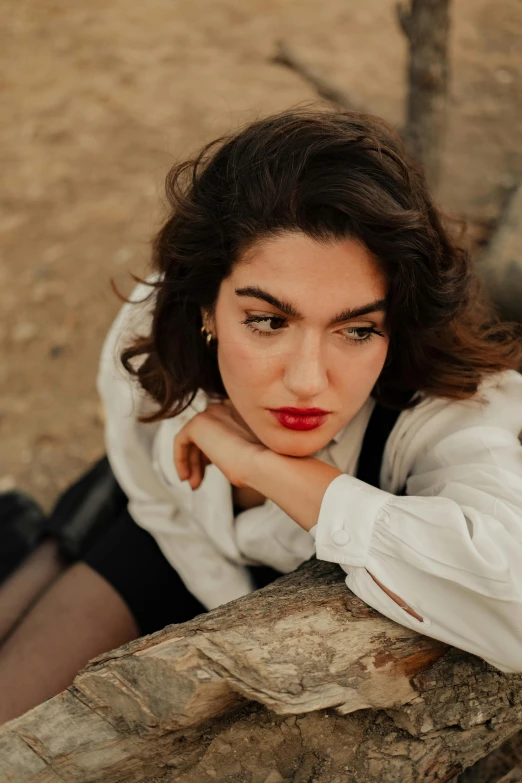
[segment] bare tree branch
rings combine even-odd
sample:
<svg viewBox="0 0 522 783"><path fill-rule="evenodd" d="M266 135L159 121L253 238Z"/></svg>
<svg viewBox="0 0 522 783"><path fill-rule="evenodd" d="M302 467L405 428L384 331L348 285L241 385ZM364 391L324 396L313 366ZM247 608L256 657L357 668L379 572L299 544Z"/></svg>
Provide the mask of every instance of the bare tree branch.
<svg viewBox="0 0 522 783"><path fill-rule="evenodd" d="M410 12L404 4L400 2L396 4L396 9L397 17L400 27L405 35L409 40L411 33L411 17Z"/></svg>
<svg viewBox="0 0 522 783"><path fill-rule="evenodd" d="M397 5L397 12L399 23L409 42L408 82L409 86L406 127L404 133L405 140L413 154L423 165L428 182L434 188L440 179L441 158L447 123L447 107L449 63L448 57L449 19L449 10L450 0L411 0L411 5L408 10L404 4Z"/></svg>
<svg viewBox="0 0 522 783"><path fill-rule="evenodd" d="M361 110L346 92L335 87L319 75L310 65L300 58L282 41L277 41L277 52L273 59L273 62L283 65L300 75L317 93L321 97L338 105L347 110Z"/></svg>

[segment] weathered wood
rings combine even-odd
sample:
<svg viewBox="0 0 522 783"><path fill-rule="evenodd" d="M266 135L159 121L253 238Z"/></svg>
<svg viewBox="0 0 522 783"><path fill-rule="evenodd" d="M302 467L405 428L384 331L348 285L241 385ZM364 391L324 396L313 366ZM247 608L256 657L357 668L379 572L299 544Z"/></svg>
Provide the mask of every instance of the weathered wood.
<svg viewBox="0 0 522 783"><path fill-rule="evenodd" d="M399 24L406 36L409 44L408 89L406 128L402 132L406 142L412 152L422 164L430 187L436 187L440 174L442 152L447 124L447 108L449 64L448 50L449 28L449 10L450 0L412 0L408 7L401 3L396 6Z"/></svg>
<svg viewBox="0 0 522 783"><path fill-rule="evenodd" d="M314 560L268 587L179 626L173 626L97 658L77 676L72 687L1 729L0 783L54 783L58 780L77 783L138 783L162 774L164 782L197 783L208 781L267 783L314 780L320 783L380 780L400 783L449 780L522 727L522 676L503 674L475 658L417 634L380 616L348 591L339 566Z"/></svg>
<svg viewBox="0 0 522 783"><path fill-rule="evenodd" d="M488 292L497 306L502 319L517 321L522 324L522 185L518 185L510 194L501 213L496 230L487 248L478 260L478 269L484 279Z"/></svg>
<svg viewBox="0 0 522 783"><path fill-rule="evenodd" d="M155 778L147 778L147 783L205 783L212 780L224 783L247 781L254 783L299 783L312 781L316 783L415 783L422 781L453 782L455 777L476 755L494 747L499 735L482 725L463 732L458 725L415 737L397 727L393 720L383 712L364 710L341 717L331 710L290 717L274 716L265 709L249 707L236 716L233 723L220 720L202 738L197 761L182 766L180 755L176 760L177 767ZM505 725L503 731L511 730Z"/></svg>

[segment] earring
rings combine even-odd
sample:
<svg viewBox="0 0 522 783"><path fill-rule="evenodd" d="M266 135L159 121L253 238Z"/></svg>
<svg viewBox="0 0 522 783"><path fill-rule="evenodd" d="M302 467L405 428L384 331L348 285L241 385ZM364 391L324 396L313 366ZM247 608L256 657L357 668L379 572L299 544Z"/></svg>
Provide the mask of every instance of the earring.
<svg viewBox="0 0 522 783"><path fill-rule="evenodd" d="M203 325L200 330L201 336L205 337L207 346L209 346L213 338L213 335L209 332L207 332L204 325Z"/></svg>

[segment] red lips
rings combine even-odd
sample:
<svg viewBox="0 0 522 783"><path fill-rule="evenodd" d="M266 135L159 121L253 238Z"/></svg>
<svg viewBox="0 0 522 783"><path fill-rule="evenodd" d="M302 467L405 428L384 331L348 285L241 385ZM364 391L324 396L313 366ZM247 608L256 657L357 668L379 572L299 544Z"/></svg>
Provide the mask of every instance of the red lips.
<svg viewBox="0 0 522 783"><path fill-rule="evenodd" d="M283 412L291 414L300 415L324 415L329 413L329 411L317 408L307 408L287 407L283 407L275 410L278 412Z"/></svg>
<svg viewBox="0 0 522 783"><path fill-rule="evenodd" d="M320 426L325 422L329 412L318 408L305 408L286 407L282 408L269 410L277 419L281 425L288 429L303 431L307 431L315 429Z"/></svg>

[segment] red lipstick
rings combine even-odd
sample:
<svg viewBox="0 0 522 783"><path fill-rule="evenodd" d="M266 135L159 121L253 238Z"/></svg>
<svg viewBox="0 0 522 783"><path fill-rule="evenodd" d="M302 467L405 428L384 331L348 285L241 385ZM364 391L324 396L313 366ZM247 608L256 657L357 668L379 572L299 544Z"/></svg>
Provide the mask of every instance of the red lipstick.
<svg viewBox="0 0 522 783"><path fill-rule="evenodd" d="M270 409L270 411L277 419L282 426L289 429L301 431L309 431L317 428L325 422L329 412L318 408L305 408L285 407L277 409Z"/></svg>

